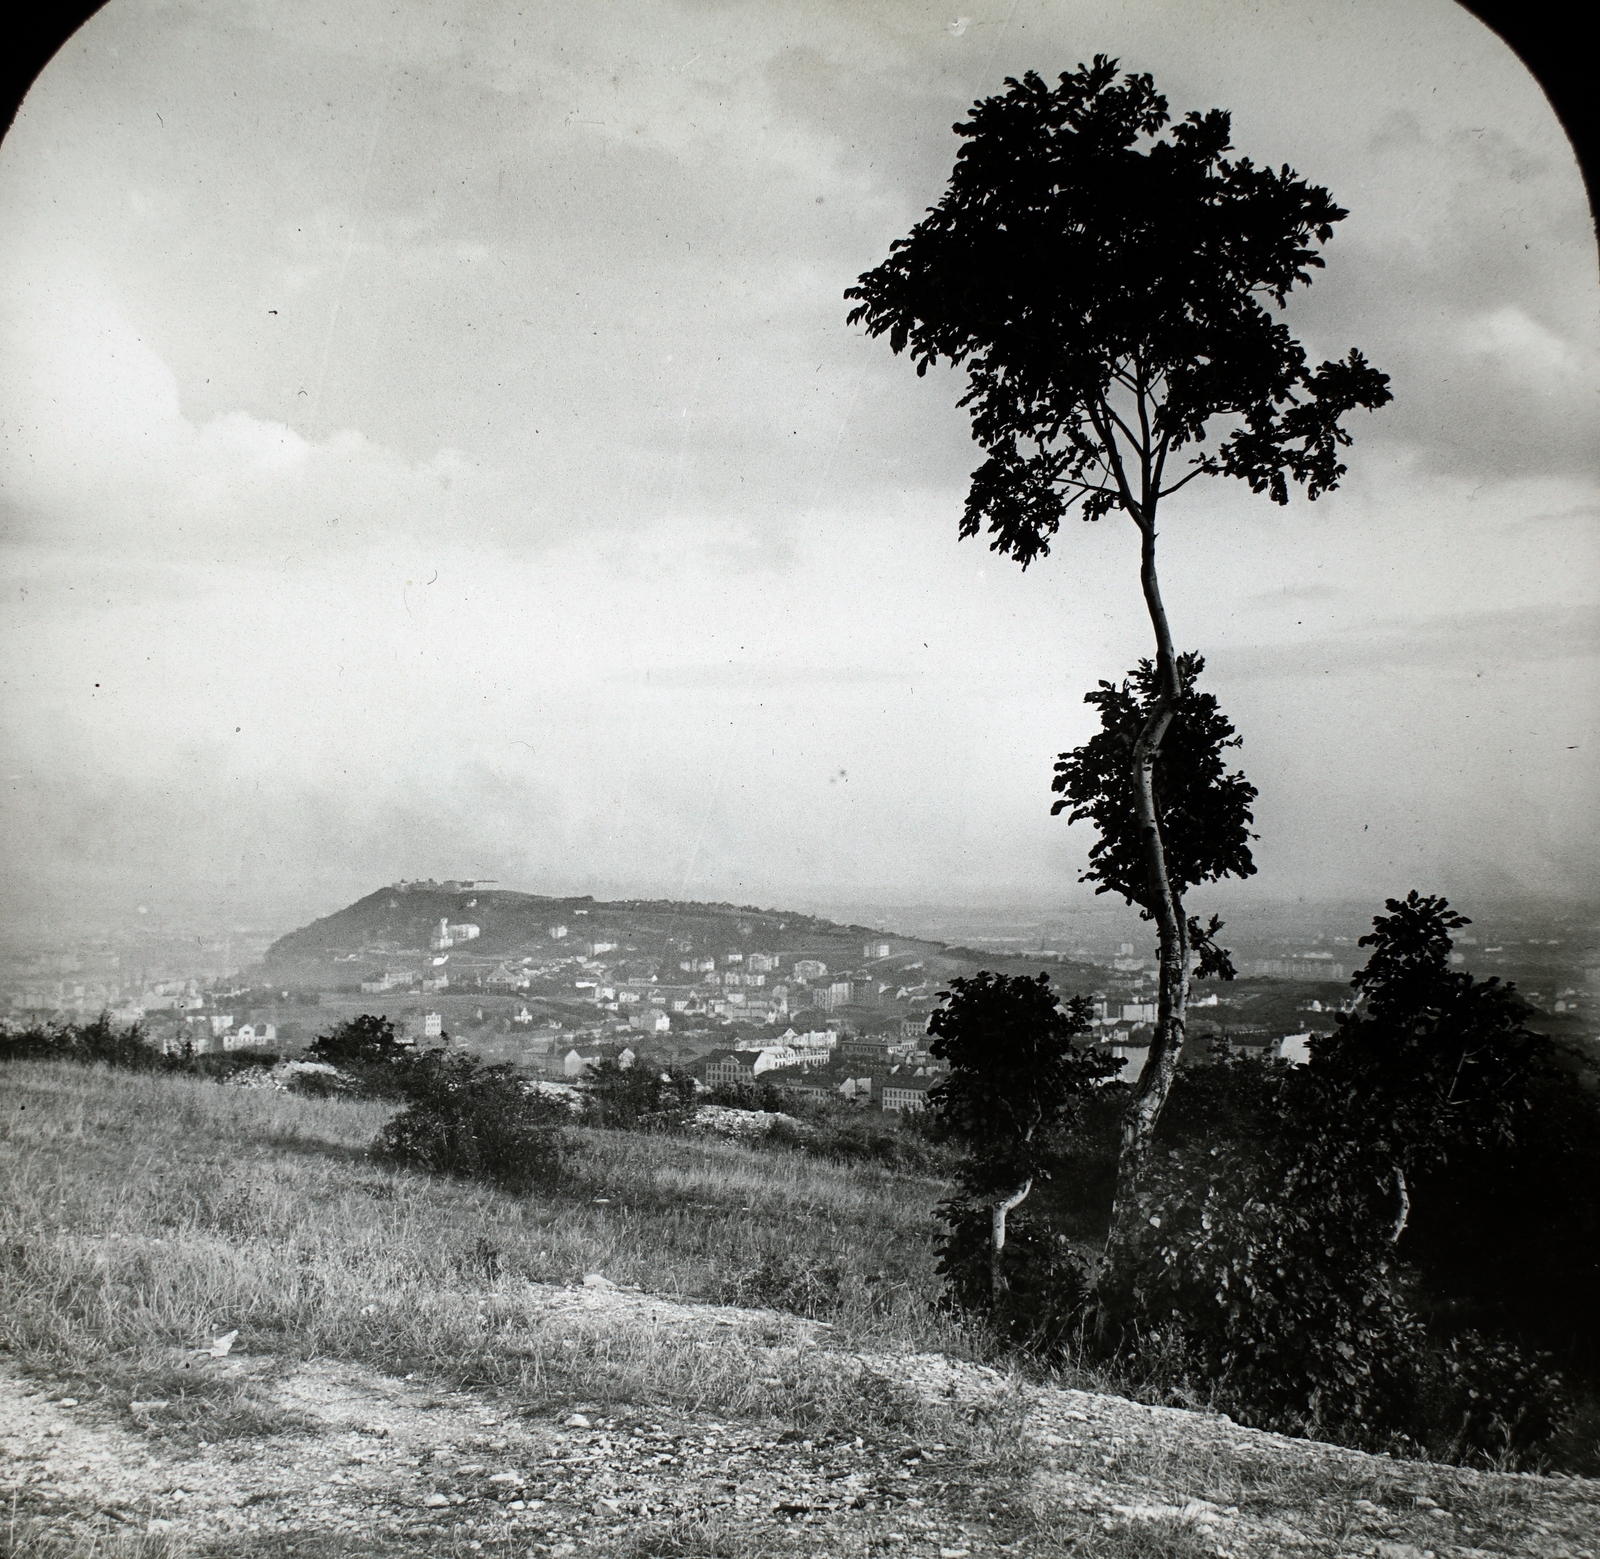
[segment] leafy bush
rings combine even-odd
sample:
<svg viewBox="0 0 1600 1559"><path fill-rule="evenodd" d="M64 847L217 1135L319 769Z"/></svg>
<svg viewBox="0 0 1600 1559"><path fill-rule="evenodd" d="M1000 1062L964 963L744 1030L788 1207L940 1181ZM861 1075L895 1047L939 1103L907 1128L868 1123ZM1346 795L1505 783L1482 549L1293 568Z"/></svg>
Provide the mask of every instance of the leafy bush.
<svg viewBox="0 0 1600 1559"><path fill-rule="evenodd" d="M418 1051L396 1037L392 1021L386 1017L364 1014L341 1022L314 1040L307 1053L312 1059L338 1067L343 1081L327 1079L313 1081L314 1073L295 1080L296 1090L315 1094L345 1092L380 1098L404 1098L408 1096L407 1074L418 1062Z"/></svg>
<svg viewBox="0 0 1600 1559"><path fill-rule="evenodd" d="M1439 1404L1434 1416L1442 1427L1434 1432L1434 1453L1452 1461L1481 1460L1490 1463L1519 1462L1549 1444L1560 1432L1571 1405L1564 1380L1548 1354L1527 1354L1505 1339L1490 1340L1469 1329L1452 1339L1435 1366Z"/></svg>
<svg viewBox="0 0 1600 1559"><path fill-rule="evenodd" d="M1404 1302L1390 1243L1394 1197L1380 1163L1354 1145L1308 1142L1287 1133L1271 1146L1203 1145L1156 1155L1139 1185L1137 1235L1115 1287L1101 1286L1095 1320L1112 1355L1138 1352L1140 1335L1153 1331L1182 1337L1186 1357L1212 1389L1217 1403L1259 1427L1381 1448L1412 1431L1423 1340L1421 1325Z"/></svg>
<svg viewBox="0 0 1600 1559"><path fill-rule="evenodd" d="M0 1033L0 1060L43 1059L69 1060L85 1064L101 1064L125 1070L152 1071L171 1070L182 1064L180 1058L169 1058L149 1044L139 1024L120 1030L114 1027L108 1013L104 1013L89 1023L53 1023Z"/></svg>
<svg viewBox="0 0 1600 1559"><path fill-rule="evenodd" d="M1509 988L1450 967L1451 932L1466 923L1444 900L1411 894L1374 920L1369 964L1353 978L1363 1004L1313 1047L1309 1069L1227 1061L1181 1080L1158 1153L1138 1186L1137 1237L1095 1298L1097 1336L1114 1352L1131 1352L1151 1332L1177 1335L1219 1402L1253 1424L1376 1447L1407 1441L1455 1458L1528 1457L1559 1432L1564 1386L1548 1364L1503 1335L1487 1340L1418 1305L1428 1287L1405 1261L1415 1182L1434 1188L1460 1159L1501 1159L1531 1136L1551 1047L1522 1024L1527 1012Z"/></svg>
<svg viewBox="0 0 1600 1559"><path fill-rule="evenodd" d="M398 1165L481 1180L518 1195L553 1186L560 1176L562 1137L555 1121L566 1117L565 1107L530 1092L509 1064L486 1065L469 1054L432 1050L396 1070L410 1103L385 1125L374 1146L375 1157Z"/></svg>
<svg viewBox="0 0 1600 1559"><path fill-rule="evenodd" d="M932 1055L949 1063L950 1073L928 1096L939 1125L965 1150L956 1167L957 1195L938 1210L949 1231L941 1250L941 1266L957 1305L986 1311L1003 1333L1037 1339L1069 1319L1083 1288L1084 1271L1046 1217L1023 1218L1017 1225L1027 1231L1019 1251L1011 1247L1008 1230L1014 1212L1052 1179L1062 1155L1062 1139L1083 1117L1086 1105L1122 1064L1073 1042L1089 1032L1089 1004L1080 997L1062 1007L1045 972L1029 977L981 972L970 978L954 978L929 1021Z"/></svg>
<svg viewBox="0 0 1600 1559"><path fill-rule="evenodd" d="M684 1126L694 1112L697 1083L690 1074L676 1070L666 1071L641 1063L624 1069L616 1060L605 1059L591 1070L586 1115L592 1124L603 1127L638 1130L669 1130Z"/></svg>

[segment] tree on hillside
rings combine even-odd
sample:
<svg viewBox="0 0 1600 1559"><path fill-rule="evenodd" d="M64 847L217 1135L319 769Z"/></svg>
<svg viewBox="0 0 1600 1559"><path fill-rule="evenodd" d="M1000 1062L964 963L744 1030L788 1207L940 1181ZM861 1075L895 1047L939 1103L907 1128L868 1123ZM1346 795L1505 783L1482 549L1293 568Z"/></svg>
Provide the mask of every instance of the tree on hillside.
<svg viewBox="0 0 1600 1559"><path fill-rule="evenodd" d="M1008 1215L1027 1198L1046 1160L1047 1130L1063 1121L1084 1091L1109 1078L1123 1063L1073 1045L1074 1038L1089 1033L1089 1004L1080 996L1062 1008L1044 972L1033 978L984 972L952 980L929 1021L930 1054L949 1063L950 1075L929 1093L929 1104L969 1150L960 1175L964 1193L990 1207L989 1255L991 1299L998 1303L1006 1287L1004 1257Z"/></svg>
<svg viewBox="0 0 1600 1559"><path fill-rule="evenodd" d="M393 1022L385 1016L362 1014L338 1023L327 1032L317 1037L310 1049L318 1060L338 1066L352 1064L373 1065L398 1063L410 1057L412 1050L396 1037Z"/></svg>
<svg viewBox="0 0 1600 1559"><path fill-rule="evenodd" d="M1162 849L1164 885L1184 932L1184 953L1199 955L1195 975L1234 978L1231 957L1215 940L1223 925L1215 915L1206 926L1186 911L1185 896L1191 887L1232 875L1243 878L1256 872L1250 849L1251 806L1257 793L1241 771L1227 772L1227 752L1243 743L1211 694L1195 689L1205 661L1196 654L1181 654L1175 664L1181 694L1150 773L1150 791ZM1158 909L1151 887L1132 755L1161 696L1159 670L1146 658L1119 686L1103 681L1084 700L1098 711L1102 728L1083 745L1059 756L1052 788L1060 795L1052 813L1070 808L1069 821L1092 821L1099 836L1080 880L1096 883L1096 893L1116 892L1152 919ZM1110 1247L1113 1255L1129 1238L1140 1205L1130 1189L1175 1075L1180 1050L1175 1043L1154 1051L1134 1087L1123 1122L1119 1180L1126 1179L1115 1207Z"/></svg>
<svg viewBox="0 0 1600 1559"><path fill-rule="evenodd" d="M990 533L992 549L1026 566L1046 554L1063 518L1075 509L1088 521L1120 509L1139 533L1141 586L1155 640L1154 675L1142 723L1126 760L1144 862L1139 903L1160 930L1159 1017L1119 1178L1117 1205L1125 1211L1184 1033L1190 935L1167 862L1154 771L1185 694L1155 566L1158 504L1200 476L1231 475L1284 504L1292 482L1313 499L1339 483L1346 413L1389 401L1388 381L1356 351L1314 367L1274 311L1324 263L1315 251L1345 215L1326 190L1229 154L1230 115L1217 109L1169 125L1168 105L1146 74L1117 77L1116 62L1101 56L1050 86L1033 72L972 107L948 187L938 205L845 295L858 302L848 318L910 353L921 375L941 360L967 371L973 435L988 457L974 472L959 534ZM1203 448L1214 422L1221 440Z"/></svg>
<svg viewBox="0 0 1600 1559"><path fill-rule="evenodd" d="M1471 923L1442 898L1411 891L1405 900L1386 900L1387 915L1374 917L1374 930L1357 944L1374 950L1351 982L1359 994L1356 1011L1340 1014L1334 1034L1312 1040L1310 1073L1324 1106L1385 1155L1393 1169L1395 1205L1394 1241L1399 1241L1410 1213L1409 1179L1456 1154L1509 1144L1531 1119L1535 1079L1551 1065L1552 1044L1524 1026L1532 1011L1497 977L1481 980L1451 965L1452 933Z"/></svg>

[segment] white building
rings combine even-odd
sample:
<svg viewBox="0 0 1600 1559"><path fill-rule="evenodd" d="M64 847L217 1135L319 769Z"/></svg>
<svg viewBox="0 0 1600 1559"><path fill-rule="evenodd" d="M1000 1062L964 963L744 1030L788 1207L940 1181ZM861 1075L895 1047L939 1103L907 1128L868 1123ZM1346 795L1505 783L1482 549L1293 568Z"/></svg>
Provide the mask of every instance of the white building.
<svg viewBox="0 0 1600 1559"><path fill-rule="evenodd" d="M1293 1065L1307 1065L1310 1060L1310 1051L1309 1047L1312 1035L1309 1032L1286 1036L1281 1040L1278 1050L1278 1056Z"/></svg>

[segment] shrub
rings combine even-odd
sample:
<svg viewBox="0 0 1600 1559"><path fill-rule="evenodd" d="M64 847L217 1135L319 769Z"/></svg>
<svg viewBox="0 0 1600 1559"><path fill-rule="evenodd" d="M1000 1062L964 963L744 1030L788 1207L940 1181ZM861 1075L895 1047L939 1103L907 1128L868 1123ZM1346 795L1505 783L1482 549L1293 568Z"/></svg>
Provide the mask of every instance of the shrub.
<svg viewBox="0 0 1600 1559"><path fill-rule="evenodd" d="M650 1130L674 1129L686 1125L695 1108L696 1082L690 1074L677 1070L664 1071L642 1063L624 1069L616 1060L606 1059L591 1069L586 1114L594 1125L619 1129Z"/></svg>
<svg viewBox="0 0 1600 1559"><path fill-rule="evenodd" d="M296 1088L309 1092L351 1092L376 1098L404 1098L408 1096L406 1075L418 1061L417 1049L396 1037L392 1021L385 1017L363 1014L340 1023L314 1040L307 1053L313 1059L337 1067L343 1081L296 1082Z"/></svg>
<svg viewBox="0 0 1600 1559"><path fill-rule="evenodd" d="M1550 1354L1526 1354L1509 1341L1486 1339L1470 1329L1453 1338L1438 1360L1434 1375L1440 1400L1434 1416L1443 1428L1431 1450L1450 1461L1482 1461L1490 1465L1519 1462L1540 1451L1559 1434L1570 1407L1565 1381L1552 1367Z"/></svg>
<svg viewBox="0 0 1600 1559"><path fill-rule="evenodd" d="M560 1173L562 1137L554 1121L565 1116L565 1107L532 1093L509 1065L485 1065L472 1055L435 1050L425 1053L397 1071L410 1103L383 1128L374 1147L375 1156L394 1164L482 1180L518 1195L555 1185Z"/></svg>
<svg viewBox="0 0 1600 1559"><path fill-rule="evenodd" d="M1113 1287L1097 1294L1095 1321L1103 1344L1113 1356L1137 1353L1141 1335L1154 1332L1181 1338L1185 1356L1212 1389L1216 1403L1261 1428L1336 1438L1378 1450L1413 1432L1424 1336L1399 1287L1390 1242L1393 1194L1382 1167L1357 1147L1286 1139L1268 1146L1210 1145L1158 1154L1139 1183L1137 1232Z"/></svg>
<svg viewBox="0 0 1600 1559"><path fill-rule="evenodd" d="M90 1023L65 1023L35 1024L23 1030L8 1030L0 1035L0 1060L55 1059L105 1065L126 1070L153 1071L170 1070L182 1063L176 1058L168 1058L148 1043L142 1027L136 1023L123 1030L115 1029L108 1013L104 1012Z"/></svg>

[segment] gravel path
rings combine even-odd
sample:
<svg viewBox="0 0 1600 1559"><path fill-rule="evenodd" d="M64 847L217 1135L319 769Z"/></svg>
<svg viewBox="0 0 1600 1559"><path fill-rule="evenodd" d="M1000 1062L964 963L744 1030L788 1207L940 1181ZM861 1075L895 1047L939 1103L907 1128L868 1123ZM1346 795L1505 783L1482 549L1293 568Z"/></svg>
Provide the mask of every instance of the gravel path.
<svg viewBox="0 0 1600 1559"><path fill-rule="evenodd" d="M1390 1460L1246 1430L1223 1419L1077 1392L1026 1387L990 1369L936 1355L872 1356L831 1349L826 1329L770 1313L690 1304L603 1287L541 1290L540 1303L586 1326L647 1313L667 1342L732 1327L781 1338L774 1350L803 1348L890 1399L941 1406L947 1423L974 1426L985 1452L974 1466L972 1434L949 1446L904 1434L806 1436L804 1429L661 1411L608 1408L535 1418L488 1394L442 1391L349 1364L317 1361L282 1370L275 1360L233 1355L197 1367L256 1386L278 1412L274 1431L209 1445L160 1433L162 1404L80 1402L0 1367L0 1489L17 1522L82 1552L110 1533L163 1532L177 1544L280 1552L311 1537L345 1540L360 1552L431 1553L448 1537L463 1548L535 1554L806 1554L807 1559L889 1553L944 1559L1000 1553L1222 1554L1237 1559L1301 1553L1407 1559L1536 1554L1542 1559L1597 1559L1600 1482L1488 1474Z"/></svg>

